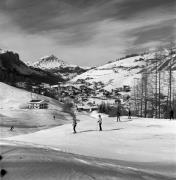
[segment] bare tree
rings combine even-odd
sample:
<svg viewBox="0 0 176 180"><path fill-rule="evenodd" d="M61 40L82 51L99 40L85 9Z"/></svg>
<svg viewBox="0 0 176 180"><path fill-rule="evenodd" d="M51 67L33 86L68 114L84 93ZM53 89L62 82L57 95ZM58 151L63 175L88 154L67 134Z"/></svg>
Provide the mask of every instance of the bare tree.
<svg viewBox="0 0 176 180"><path fill-rule="evenodd" d="M147 70L148 66L148 62L146 62L146 65L144 75L144 116L146 119L147 115L147 106L148 96L147 98L148 94L148 68Z"/></svg>
<svg viewBox="0 0 176 180"><path fill-rule="evenodd" d="M156 53L155 56L155 70L156 68L155 75L155 79L156 77L155 82L155 116L157 119L158 106L158 102L157 104L158 98L158 94L157 96L158 92L158 81L157 83L158 79L158 57Z"/></svg>

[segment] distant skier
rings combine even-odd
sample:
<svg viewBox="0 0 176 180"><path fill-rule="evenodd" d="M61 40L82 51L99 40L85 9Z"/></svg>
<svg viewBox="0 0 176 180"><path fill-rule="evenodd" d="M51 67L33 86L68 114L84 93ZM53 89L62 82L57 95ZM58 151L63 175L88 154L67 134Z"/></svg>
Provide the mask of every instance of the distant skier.
<svg viewBox="0 0 176 180"><path fill-rule="evenodd" d="M99 120L97 121L99 125L99 131L102 131L102 118L100 114L99 116Z"/></svg>
<svg viewBox="0 0 176 180"><path fill-rule="evenodd" d="M120 122L120 110L118 108L117 113L117 122Z"/></svg>
<svg viewBox="0 0 176 180"><path fill-rule="evenodd" d="M131 119L131 110L129 108L128 113L128 119Z"/></svg>
<svg viewBox="0 0 176 180"><path fill-rule="evenodd" d="M54 121L55 119L55 114L53 117Z"/></svg>
<svg viewBox="0 0 176 180"><path fill-rule="evenodd" d="M13 131L14 130L14 126L11 126L10 129L10 131Z"/></svg>
<svg viewBox="0 0 176 180"><path fill-rule="evenodd" d="M116 114L117 116L117 122L121 122L120 121L121 112L120 114L121 107L121 102L119 101L116 102L118 103L117 106Z"/></svg>
<svg viewBox="0 0 176 180"><path fill-rule="evenodd" d="M77 120L76 117L76 112L74 112L73 115L73 133L76 133Z"/></svg>
<svg viewBox="0 0 176 180"><path fill-rule="evenodd" d="M174 112L172 108L170 111L170 120L174 119Z"/></svg>

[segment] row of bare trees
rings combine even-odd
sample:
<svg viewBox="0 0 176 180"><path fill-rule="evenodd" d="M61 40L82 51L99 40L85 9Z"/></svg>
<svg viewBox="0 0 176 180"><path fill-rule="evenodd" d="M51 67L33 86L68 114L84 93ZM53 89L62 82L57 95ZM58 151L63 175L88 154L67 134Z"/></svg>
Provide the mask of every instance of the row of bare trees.
<svg viewBox="0 0 176 180"><path fill-rule="evenodd" d="M175 100L176 94L175 89L176 85L174 76L174 72L176 75L176 71L174 71L173 66L176 62L175 63L176 60L174 56L174 52L172 48L171 47L167 55L162 53L162 51L158 51L153 58L146 60L144 69L143 69L140 77L134 79L134 86L133 91L132 98L134 101L134 113L138 116L144 117L165 118L169 118L170 111L172 110L176 113Z"/></svg>

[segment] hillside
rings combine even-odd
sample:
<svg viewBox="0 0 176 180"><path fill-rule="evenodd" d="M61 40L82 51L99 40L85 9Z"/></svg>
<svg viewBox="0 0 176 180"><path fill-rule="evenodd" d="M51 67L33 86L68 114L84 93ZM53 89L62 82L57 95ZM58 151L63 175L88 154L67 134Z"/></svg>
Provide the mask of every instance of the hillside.
<svg viewBox="0 0 176 180"><path fill-rule="evenodd" d="M157 61L157 69L161 71L165 74L166 81L168 76L166 72L168 72L170 65L170 61L171 63L172 69L175 74L176 66L176 50L172 55L172 59L171 61L171 56L168 51L163 51L160 55L160 57L156 57L156 52L148 53L140 55L136 55L131 57L128 56L125 58L120 59L106 64L90 70L82 74L77 76L70 81L74 82L80 79L84 79L89 82L91 83L95 81L96 82L102 81L105 85L104 89L109 90L114 89L119 87L123 87L123 85L128 85L132 87L134 84L134 79L143 77L142 76L143 72L147 72L149 74L155 73L156 69L156 59Z"/></svg>
<svg viewBox="0 0 176 180"><path fill-rule="evenodd" d="M18 54L10 51L5 51L1 50L0 53L0 81L4 82L8 82L13 83L11 82L28 81L37 82L39 83L44 82L57 83L58 81L62 81L62 78L59 76L54 75L46 71L39 69L27 66L24 62L21 61Z"/></svg>
<svg viewBox="0 0 176 180"><path fill-rule="evenodd" d="M51 108L56 107L54 108L59 108L60 105L59 105L57 101L48 97L32 93L22 89L19 89L1 82L0 83L0 109L20 109L23 105L27 103L32 99L40 99L49 101L51 105L50 106Z"/></svg>
<svg viewBox="0 0 176 180"><path fill-rule="evenodd" d="M50 127L67 123L69 123L71 119L70 115L62 111L62 105L58 101L51 98L45 96L39 95L32 93L32 97L30 92L10 86L4 83L0 82L0 120L1 138L7 136L15 135L20 134L31 132L33 132ZM48 109L27 109L28 103L31 99L38 99L45 100L47 101L49 105ZM15 130L13 132L9 132L9 128L13 125L15 126ZM53 116L55 116L55 119L53 119Z"/></svg>

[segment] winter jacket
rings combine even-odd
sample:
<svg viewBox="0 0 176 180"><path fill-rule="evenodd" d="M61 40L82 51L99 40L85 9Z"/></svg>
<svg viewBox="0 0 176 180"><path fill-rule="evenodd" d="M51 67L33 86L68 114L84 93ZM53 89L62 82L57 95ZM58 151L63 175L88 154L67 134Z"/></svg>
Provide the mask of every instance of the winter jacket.
<svg viewBox="0 0 176 180"><path fill-rule="evenodd" d="M97 122L100 124L102 124L102 118L99 118L99 120Z"/></svg>

